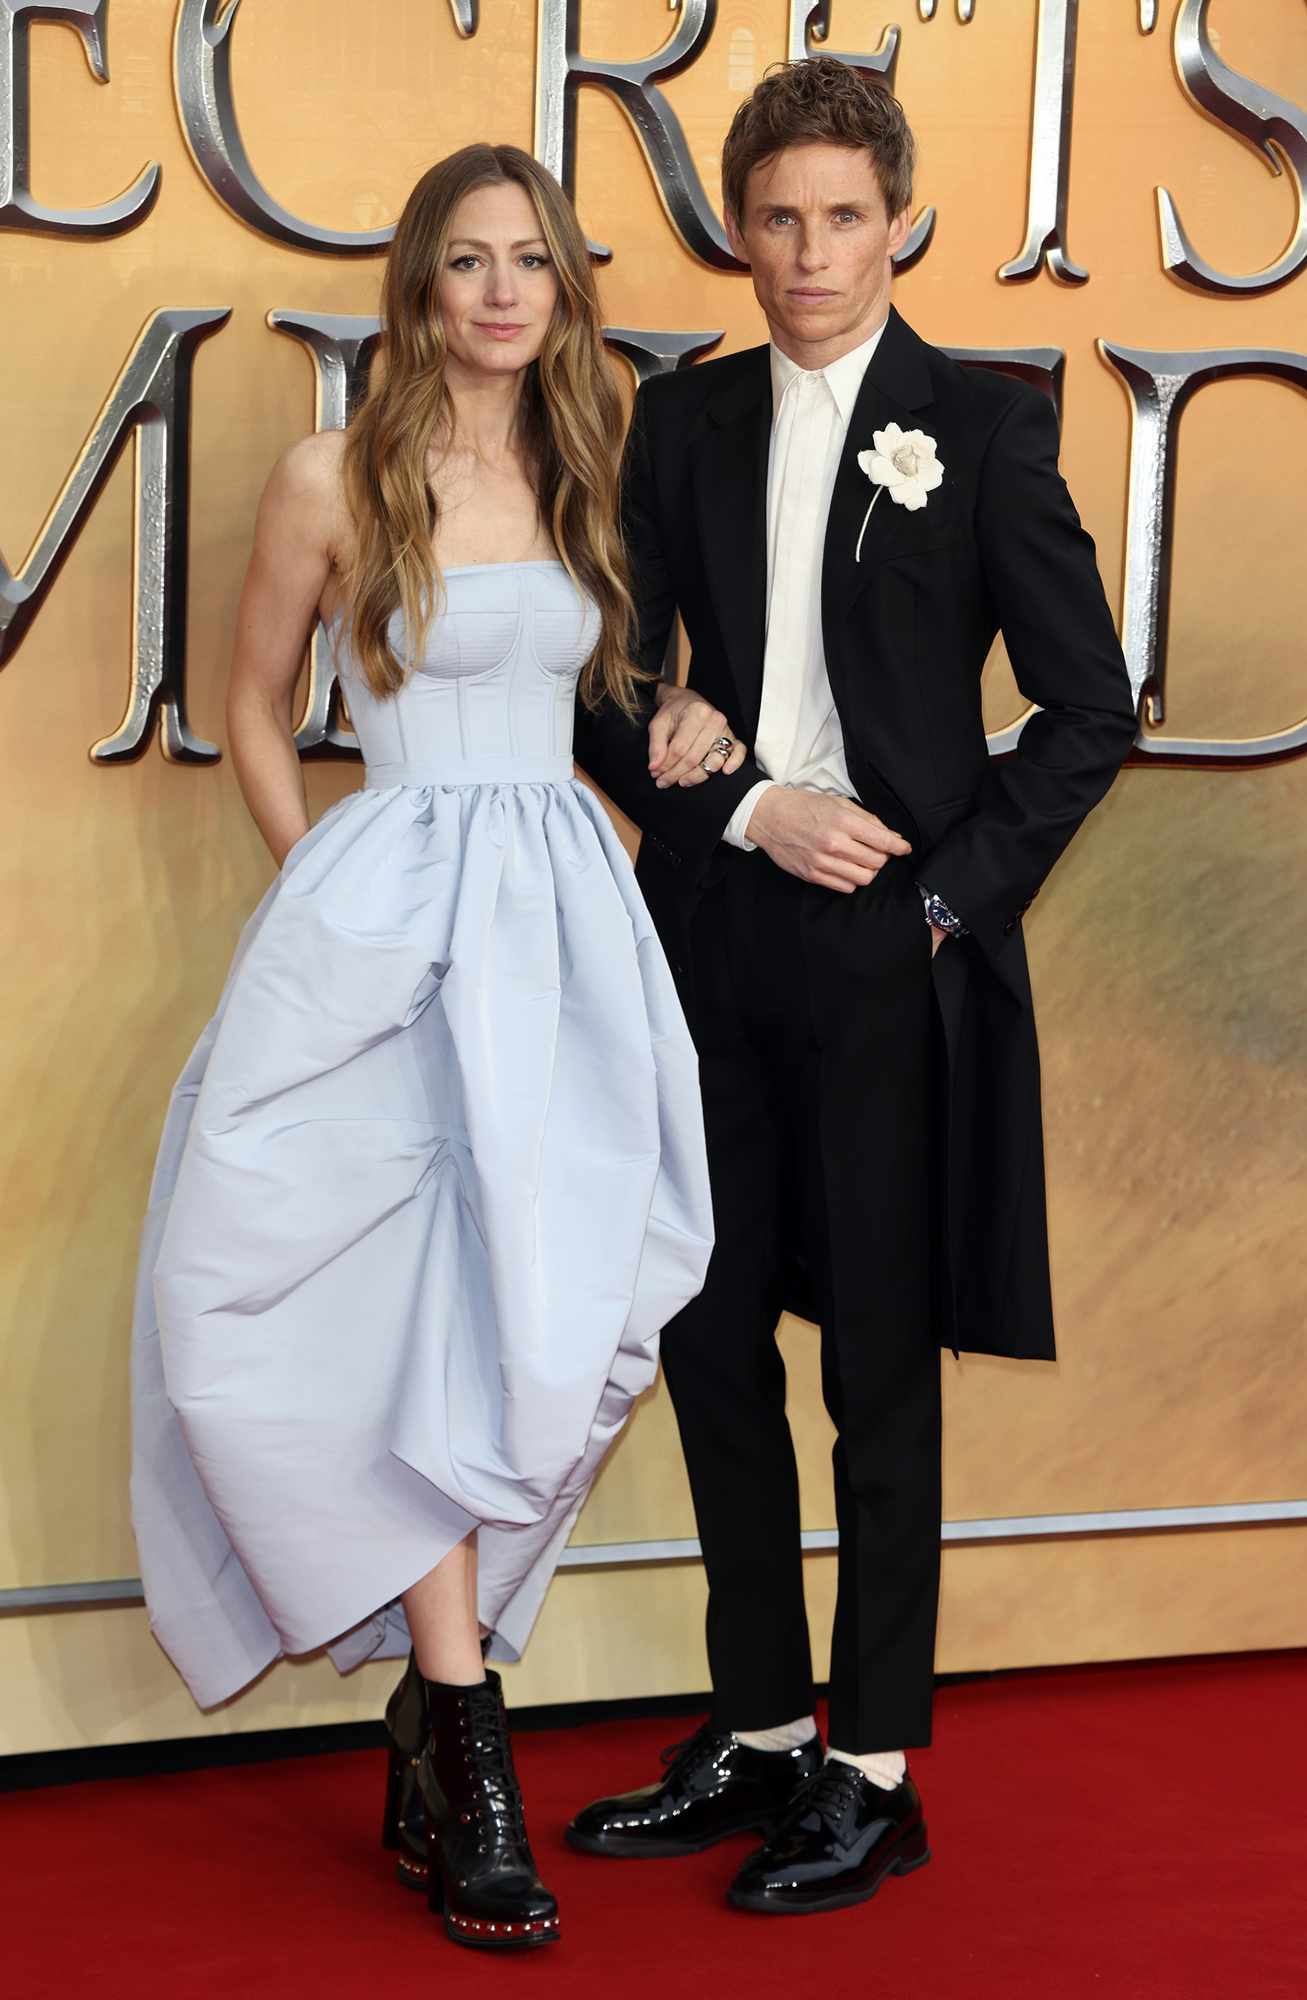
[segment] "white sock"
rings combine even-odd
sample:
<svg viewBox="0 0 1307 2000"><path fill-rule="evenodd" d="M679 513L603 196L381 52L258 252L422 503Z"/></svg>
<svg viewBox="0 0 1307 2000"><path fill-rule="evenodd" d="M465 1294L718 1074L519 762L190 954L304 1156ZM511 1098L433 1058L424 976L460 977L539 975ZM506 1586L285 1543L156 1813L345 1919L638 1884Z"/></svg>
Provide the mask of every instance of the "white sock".
<svg viewBox="0 0 1307 2000"><path fill-rule="evenodd" d="M811 1741L816 1732L816 1723L811 1715L777 1727L758 1731L732 1731L733 1739L742 1745L758 1750L771 1752L792 1751Z"/></svg>
<svg viewBox="0 0 1307 2000"><path fill-rule="evenodd" d="M883 1789L894 1790L902 1783L906 1773L906 1755L902 1752L887 1752L859 1755L830 1748L827 1754L828 1758L844 1762L858 1769L872 1782Z"/></svg>

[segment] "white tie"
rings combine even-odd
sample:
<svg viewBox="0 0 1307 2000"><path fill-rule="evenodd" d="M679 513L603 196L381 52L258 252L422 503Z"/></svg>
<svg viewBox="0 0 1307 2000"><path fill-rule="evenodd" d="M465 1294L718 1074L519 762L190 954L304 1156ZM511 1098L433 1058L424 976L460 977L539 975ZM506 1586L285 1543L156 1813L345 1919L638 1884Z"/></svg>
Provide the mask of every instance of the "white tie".
<svg viewBox="0 0 1307 2000"><path fill-rule="evenodd" d="M812 615L813 578L820 574L825 527L824 476L833 400L822 371L803 371L793 377L785 392L773 442L776 480L768 566L770 579L764 665L764 697L758 727L757 752L762 768L770 773L784 773L791 765L804 666L814 637L806 628Z"/></svg>

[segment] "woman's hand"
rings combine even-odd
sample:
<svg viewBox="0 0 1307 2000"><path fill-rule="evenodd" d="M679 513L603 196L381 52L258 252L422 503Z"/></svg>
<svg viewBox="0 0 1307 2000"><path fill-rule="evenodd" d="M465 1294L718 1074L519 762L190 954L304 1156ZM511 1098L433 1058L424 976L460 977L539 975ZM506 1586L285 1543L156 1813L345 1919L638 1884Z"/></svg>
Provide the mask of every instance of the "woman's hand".
<svg viewBox="0 0 1307 2000"><path fill-rule="evenodd" d="M720 771L733 772L740 768L747 754L746 746L735 738L724 714L689 688L660 683L656 696L657 707L649 729L650 769L660 790L676 784L685 787L699 785Z"/></svg>

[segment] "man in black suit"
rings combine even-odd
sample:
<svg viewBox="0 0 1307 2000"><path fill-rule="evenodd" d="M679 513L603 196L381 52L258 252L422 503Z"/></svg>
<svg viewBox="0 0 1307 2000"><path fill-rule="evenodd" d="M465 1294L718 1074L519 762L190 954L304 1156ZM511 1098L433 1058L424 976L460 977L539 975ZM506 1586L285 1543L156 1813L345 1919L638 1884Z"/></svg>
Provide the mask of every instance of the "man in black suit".
<svg viewBox="0 0 1307 2000"><path fill-rule="evenodd" d="M642 732L600 715L579 720L577 757L644 829L639 876L680 983L699 1053L718 1240L704 1291L665 1331L662 1360L683 1440L707 1571L714 1714L653 1786L585 1808L568 1832L574 1846L608 1855L687 1853L748 1827L766 1836L729 1891L735 1905L765 1911L841 1908L930 1858L922 1808L903 1753L929 1741L940 1536L939 1347L1052 1358L1037 1045L1020 920L1057 858L1110 783L1135 733L1132 693L1089 541L1059 474L1056 414L1038 392L991 371L965 370L918 338L889 304L891 259L908 232L914 145L900 106L878 81L826 57L771 72L736 115L722 161L728 227L768 320L769 345L646 383L632 418L625 514L645 665L659 666L678 610L691 640L690 697L674 697L652 776ZM786 1306L821 1324L823 1392L833 1423L840 1576L831 1653L830 1754L815 1733L796 1474L775 1325ZM1000 629L1021 689L1038 707L1010 758L990 760L981 717L980 672ZM704 704L736 719L754 754L702 753ZM689 741L708 781L681 790Z"/></svg>

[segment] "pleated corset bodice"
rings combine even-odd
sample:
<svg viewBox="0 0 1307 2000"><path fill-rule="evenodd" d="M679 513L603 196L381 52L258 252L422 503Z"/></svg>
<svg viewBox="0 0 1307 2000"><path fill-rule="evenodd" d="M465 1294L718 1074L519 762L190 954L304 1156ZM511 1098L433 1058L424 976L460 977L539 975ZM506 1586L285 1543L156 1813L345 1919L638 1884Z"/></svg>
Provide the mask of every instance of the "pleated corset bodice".
<svg viewBox="0 0 1307 2000"><path fill-rule="evenodd" d="M599 638L597 607L578 592L560 561L459 566L444 571L445 602L428 629L422 655L395 696L380 701L368 689L349 650L345 622L333 627L336 663L367 768L368 787L571 781L574 698L578 676ZM392 620L392 643L403 658L401 613Z"/></svg>

